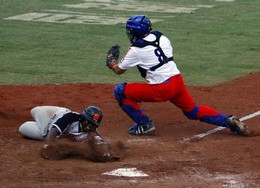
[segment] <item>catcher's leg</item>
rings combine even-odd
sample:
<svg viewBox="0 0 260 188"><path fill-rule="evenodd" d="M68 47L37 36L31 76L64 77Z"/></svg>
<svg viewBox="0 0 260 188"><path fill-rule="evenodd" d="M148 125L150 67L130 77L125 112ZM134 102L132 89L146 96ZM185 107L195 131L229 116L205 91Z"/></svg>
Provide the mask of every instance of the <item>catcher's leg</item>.
<svg viewBox="0 0 260 188"><path fill-rule="evenodd" d="M44 140L44 138L41 133L41 131L39 127L35 121L28 121L24 123L19 127L19 131L23 136L33 139L40 140Z"/></svg>
<svg viewBox="0 0 260 188"><path fill-rule="evenodd" d="M128 130L129 134L140 135L153 133L155 130L155 128L152 121L145 115L136 101L137 100L131 100L125 97L125 93L124 92L126 83L123 83L116 86L114 92L115 97L118 102L120 107L136 124L135 124Z"/></svg>
<svg viewBox="0 0 260 188"><path fill-rule="evenodd" d="M174 83L166 82L167 83L157 84L153 84L155 85L144 83L136 83L128 84L124 83L118 84L115 88L114 93L115 97L119 104L122 109L138 124L144 124L149 122L149 118L144 114L140 107L138 103L141 102L161 102L169 100L175 93L175 90L172 90L172 85L174 85Z"/></svg>
<svg viewBox="0 0 260 188"><path fill-rule="evenodd" d="M195 108L190 112L184 112L184 113L188 118L197 120L198 119L203 122L220 126L228 128L232 131L231 132L237 133L243 135L250 135L252 134L248 127L235 116L231 115L224 115L218 112L214 109L208 106L195 106Z"/></svg>
<svg viewBox="0 0 260 188"><path fill-rule="evenodd" d="M231 116L224 115L218 112L214 109L208 106L195 106L193 110L189 112L182 112L190 119L195 120L199 120L203 122L224 127L228 127L228 118Z"/></svg>
<svg viewBox="0 0 260 188"><path fill-rule="evenodd" d="M175 91L178 91L177 95L174 96L170 101L181 109L182 109L185 116L192 120L200 120L200 121L224 127L228 127L228 118L231 116L227 116L220 113L214 109L208 106L197 106L186 88L181 75L178 75L180 76L174 78L174 83L172 86L172 88L176 87Z"/></svg>
<svg viewBox="0 0 260 188"><path fill-rule="evenodd" d="M140 107L136 101L127 99L124 93L126 83L121 83L116 86L114 91L114 95L119 104L119 105L122 109L132 120L138 124L146 124L149 120L149 118L144 114L140 108Z"/></svg>

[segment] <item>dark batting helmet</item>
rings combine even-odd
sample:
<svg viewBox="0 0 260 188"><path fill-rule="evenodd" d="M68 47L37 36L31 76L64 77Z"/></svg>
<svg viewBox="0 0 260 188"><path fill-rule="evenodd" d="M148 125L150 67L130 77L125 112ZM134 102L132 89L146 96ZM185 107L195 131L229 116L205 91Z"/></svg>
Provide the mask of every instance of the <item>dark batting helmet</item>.
<svg viewBox="0 0 260 188"><path fill-rule="evenodd" d="M99 126L101 122L103 115L101 111L98 107L94 106L90 106L86 108L82 113L82 120L86 119L87 120L92 124L96 126Z"/></svg>

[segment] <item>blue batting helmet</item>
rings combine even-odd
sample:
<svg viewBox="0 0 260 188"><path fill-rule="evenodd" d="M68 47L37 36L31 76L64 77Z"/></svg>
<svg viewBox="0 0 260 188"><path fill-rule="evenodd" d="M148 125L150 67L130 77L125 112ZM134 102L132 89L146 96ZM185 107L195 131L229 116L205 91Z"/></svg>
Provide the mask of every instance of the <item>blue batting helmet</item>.
<svg viewBox="0 0 260 188"><path fill-rule="evenodd" d="M128 19L126 23L126 32L130 41L133 43L134 41L132 40L136 40L136 39L145 37L152 29L152 25L151 22L146 16L142 15L135 15Z"/></svg>

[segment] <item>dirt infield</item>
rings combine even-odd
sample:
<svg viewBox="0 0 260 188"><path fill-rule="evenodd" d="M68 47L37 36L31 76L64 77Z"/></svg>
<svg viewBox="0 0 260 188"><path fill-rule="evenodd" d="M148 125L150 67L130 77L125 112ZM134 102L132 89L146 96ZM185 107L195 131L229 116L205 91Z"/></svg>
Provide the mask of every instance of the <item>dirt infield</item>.
<svg viewBox="0 0 260 188"><path fill-rule="evenodd" d="M196 141L184 141L184 138L189 138L195 135L206 132L217 127L204 123L188 120L177 107L168 102L160 103L141 103L142 107L153 120L157 128L155 136L132 136L128 134L127 130L133 122L119 108L113 97L113 89L115 85L95 84L70 84L66 85L5 86L0 86L0 124L1 128L0 137L0 187L91 187L165 187L203 187L207 188L230 187L260 187L260 116L252 117L244 122L258 135L251 137L244 137L232 134L226 129L222 130ZM39 105L53 105L64 106L80 112L88 105L95 105L100 107L105 115L99 130L103 137L112 143L119 141L123 142L128 148L119 162L97 163L78 158L69 158L64 160L54 161L46 160L40 157L40 150L43 146L43 142L23 138L17 130L24 121L31 120L30 109ZM234 114L241 118L260 110L260 72L259 72L212 87L187 87L198 105L206 104L213 107L225 114ZM136 168L149 176L143 177L130 177L105 175L102 174L119 168Z"/></svg>

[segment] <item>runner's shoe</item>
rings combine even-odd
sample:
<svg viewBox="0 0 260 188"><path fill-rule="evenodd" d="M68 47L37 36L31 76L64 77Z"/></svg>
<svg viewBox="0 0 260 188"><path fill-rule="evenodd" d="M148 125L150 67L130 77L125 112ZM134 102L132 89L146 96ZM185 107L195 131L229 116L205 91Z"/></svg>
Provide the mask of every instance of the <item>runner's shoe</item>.
<svg viewBox="0 0 260 188"><path fill-rule="evenodd" d="M143 125L134 124L133 126L129 128L128 133L132 135L138 135L153 134L155 131L155 127L152 121L149 121L147 124Z"/></svg>

